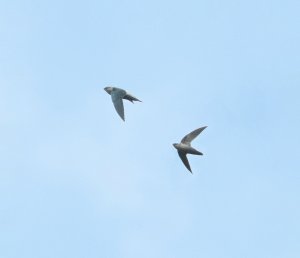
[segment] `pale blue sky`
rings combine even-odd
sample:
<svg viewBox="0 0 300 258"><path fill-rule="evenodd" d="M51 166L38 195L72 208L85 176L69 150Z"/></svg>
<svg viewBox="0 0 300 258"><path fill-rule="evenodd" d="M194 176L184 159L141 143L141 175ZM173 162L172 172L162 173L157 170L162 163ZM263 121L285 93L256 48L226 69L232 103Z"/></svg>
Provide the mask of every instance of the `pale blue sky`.
<svg viewBox="0 0 300 258"><path fill-rule="evenodd" d="M300 88L300 1L294 0L278 1L274 0L136 1L34 1L0 0L0 251L0 257L7 258L100 258L154 258L199 258L300 258L300 177L299 172ZM172 145L189 132L203 125L209 126L193 143L194 147L204 153L203 157L189 156L194 176L186 170ZM126 123L117 116L108 94L102 89L109 84L127 89L144 102L133 104L125 102Z"/></svg>

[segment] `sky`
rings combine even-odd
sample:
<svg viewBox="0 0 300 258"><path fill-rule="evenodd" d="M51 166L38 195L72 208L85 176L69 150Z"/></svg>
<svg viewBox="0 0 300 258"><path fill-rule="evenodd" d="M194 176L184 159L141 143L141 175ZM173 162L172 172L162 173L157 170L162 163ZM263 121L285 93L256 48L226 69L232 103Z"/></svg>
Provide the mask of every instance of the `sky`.
<svg viewBox="0 0 300 258"><path fill-rule="evenodd" d="M296 0L227 0L148 1L118 0L105 1L11 0L0 0L0 257L7 258L97 258L153 258L199 258L300 258L300 195L299 152L300 40L300 2ZM193 142L193 146L205 155L188 157L194 174L190 174L180 160L172 144L180 141L184 135L201 126L208 126ZM124 88L144 102L135 104L125 101L126 123L122 121L114 110L110 97L102 88L109 85Z"/></svg>

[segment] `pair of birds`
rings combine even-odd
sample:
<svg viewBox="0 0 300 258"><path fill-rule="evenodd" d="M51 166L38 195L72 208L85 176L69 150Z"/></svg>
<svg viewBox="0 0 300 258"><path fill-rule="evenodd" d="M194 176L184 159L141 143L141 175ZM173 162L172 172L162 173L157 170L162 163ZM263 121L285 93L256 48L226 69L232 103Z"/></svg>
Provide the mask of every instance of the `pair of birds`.
<svg viewBox="0 0 300 258"><path fill-rule="evenodd" d="M188 134L183 137L180 143L174 143L173 146L177 149L178 153L178 154L186 168L192 173L192 171L189 162L187 158L187 154L202 155L204 154L195 149L191 146L191 142L208 126L204 126L195 130ZM125 121L124 108L123 99L130 100L133 104L135 100L136 101L143 102L138 99L126 91L126 90L115 87L105 87L104 90L110 95L115 108L120 117L121 117L123 121Z"/></svg>

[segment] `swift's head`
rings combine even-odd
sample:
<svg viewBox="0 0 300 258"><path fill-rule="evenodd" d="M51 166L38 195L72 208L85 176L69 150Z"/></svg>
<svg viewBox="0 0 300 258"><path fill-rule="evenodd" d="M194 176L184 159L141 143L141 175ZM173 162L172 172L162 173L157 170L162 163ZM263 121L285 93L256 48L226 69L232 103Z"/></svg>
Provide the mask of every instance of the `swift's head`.
<svg viewBox="0 0 300 258"><path fill-rule="evenodd" d="M173 145L177 150L179 145L178 143L173 143Z"/></svg>
<svg viewBox="0 0 300 258"><path fill-rule="evenodd" d="M113 91L113 87L105 87L104 89L108 94L112 94L110 93Z"/></svg>

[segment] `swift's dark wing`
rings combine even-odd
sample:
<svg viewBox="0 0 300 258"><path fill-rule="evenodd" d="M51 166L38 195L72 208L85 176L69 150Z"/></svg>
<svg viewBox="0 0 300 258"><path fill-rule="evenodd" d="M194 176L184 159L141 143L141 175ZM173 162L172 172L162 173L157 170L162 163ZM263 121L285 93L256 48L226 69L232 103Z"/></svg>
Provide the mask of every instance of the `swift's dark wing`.
<svg viewBox="0 0 300 258"><path fill-rule="evenodd" d="M178 154L185 166L188 170L192 173L192 172L189 162L187 158L186 153L184 153L180 151L178 151Z"/></svg>
<svg viewBox="0 0 300 258"><path fill-rule="evenodd" d="M119 89L111 92L111 95L112 101L114 105L115 109L121 118L125 121L124 108L123 102L123 98L126 94L126 91Z"/></svg>
<svg viewBox="0 0 300 258"><path fill-rule="evenodd" d="M199 128L193 131L185 136L184 137L181 141L181 143L186 144L190 146L190 144L204 129L208 126L204 126L204 127Z"/></svg>

